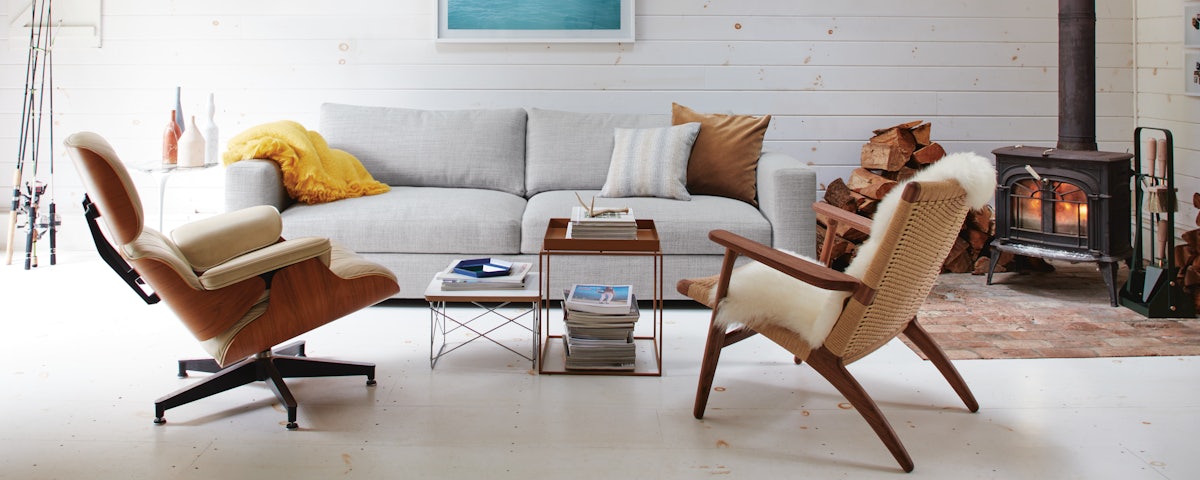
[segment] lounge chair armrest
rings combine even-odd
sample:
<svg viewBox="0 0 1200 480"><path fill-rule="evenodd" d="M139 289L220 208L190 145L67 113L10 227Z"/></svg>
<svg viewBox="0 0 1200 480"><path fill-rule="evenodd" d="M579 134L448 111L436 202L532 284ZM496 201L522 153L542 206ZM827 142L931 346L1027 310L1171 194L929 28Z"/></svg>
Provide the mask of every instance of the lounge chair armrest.
<svg viewBox="0 0 1200 480"><path fill-rule="evenodd" d="M233 284L252 277L275 271L311 258L321 257L323 262L328 265L330 260L331 246L328 239L317 237L305 237L276 243L238 257L209 269L198 277L203 288L214 290Z"/></svg>
<svg viewBox="0 0 1200 480"><path fill-rule="evenodd" d="M708 234L711 240L739 254L752 259L781 272L817 287L824 289L838 291L856 292L867 287L857 278L796 256L771 248L754 241L725 230L713 230Z"/></svg>
<svg viewBox="0 0 1200 480"><path fill-rule="evenodd" d="M242 255L279 242L282 229L282 221L278 211L272 206L260 205L217 215L189 223L171 231L172 240L195 272L202 272Z"/></svg>
<svg viewBox="0 0 1200 480"><path fill-rule="evenodd" d="M872 224L872 220L855 213L852 213L822 201L813 202L812 208L817 214L825 216L862 233L869 234Z"/></svg>

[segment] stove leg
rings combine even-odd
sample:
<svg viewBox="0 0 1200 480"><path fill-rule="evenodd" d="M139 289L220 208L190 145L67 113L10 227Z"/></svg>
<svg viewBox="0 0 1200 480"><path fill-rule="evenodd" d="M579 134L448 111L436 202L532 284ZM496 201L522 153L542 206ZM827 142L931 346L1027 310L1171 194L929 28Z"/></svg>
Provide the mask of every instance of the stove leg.
<svg viewBox="0 0 1200 480"><path fill-rule="evenodd" d="M993 248L990 253L989 258L989 266L986 278L986 285L992 285L992 278L995 266L997 265L1000 254L999 249Z"/></svg>
<svg viewBox="0 0 1200 480"><path fill-rule="evenodd" d="M1118 262L1100 262L1099 265L1102 277L1107 287L1110 299L1110 304L1113 308L1118 306L1117 280L1118 268Z"/></svg>

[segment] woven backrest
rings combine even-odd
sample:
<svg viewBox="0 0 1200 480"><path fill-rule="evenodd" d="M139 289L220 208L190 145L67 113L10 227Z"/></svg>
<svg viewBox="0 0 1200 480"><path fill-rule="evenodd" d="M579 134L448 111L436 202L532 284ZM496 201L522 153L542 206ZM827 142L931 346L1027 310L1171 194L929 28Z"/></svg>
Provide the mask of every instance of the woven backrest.
<svg viewBox="0 0 1200 480"><path fill-rule="evenodd" d="M916 314L932 288L957 237L968 210L965 200L966 192L954 181L908 183L901 195L899 205L889 224L883 232L880 247L861 280L876 291L873 301L863 304L851 297L824 344L826 348L849 363L870 353L896 336Z"/></svg>

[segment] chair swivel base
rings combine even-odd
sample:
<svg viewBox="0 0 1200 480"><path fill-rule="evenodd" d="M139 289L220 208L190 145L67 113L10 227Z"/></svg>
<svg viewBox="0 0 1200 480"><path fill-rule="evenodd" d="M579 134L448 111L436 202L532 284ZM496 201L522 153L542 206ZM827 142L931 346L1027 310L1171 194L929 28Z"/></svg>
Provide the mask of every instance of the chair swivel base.
<svg viewBox="0 0 1200 480"><path fill-rule="evenodd" d="M194 384L160 398L155 403L155 424L165 424L165 410L201 399L257 381L264 381L287 410L288 420L286 428L290 430L298 428L296 421L298 404L283 379L288 378L365 375L367 379L367 385L375 385L375 365L367 363L310 359L305 356L303 342L296 342L272 351L266 351L221 369L213 359L179 360L179 377L187 377L187 371L211 372L212 375Z"/></svg>

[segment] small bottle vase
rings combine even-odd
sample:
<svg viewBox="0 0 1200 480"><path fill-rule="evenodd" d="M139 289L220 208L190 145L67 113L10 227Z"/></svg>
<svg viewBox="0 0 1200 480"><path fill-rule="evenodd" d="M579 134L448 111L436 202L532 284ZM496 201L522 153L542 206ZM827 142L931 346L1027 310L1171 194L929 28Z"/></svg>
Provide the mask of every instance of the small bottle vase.
<svg viewBox="0 0 1200 480"><path fill-rule="evenodd" d="M180 136L180 128L176 121L176 111L172 109L169 121L164 130L163 135L162 163L165 165L176 165L178 157L178 143Z"/></svg>
<svg viewBox="0 0 1200 480"><path fill-rule="evenodd" d="M214 120L215 110L214 95L210 93L208 100L205 122L202 128L202 134L205 140L205 164L215 164L220 161L219 154L219 130Z"/></svg>

